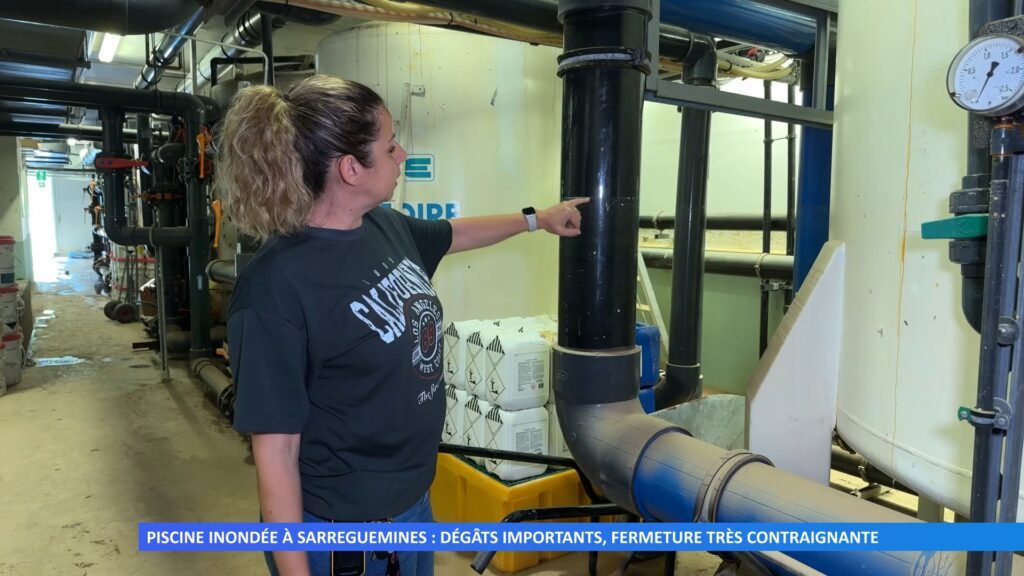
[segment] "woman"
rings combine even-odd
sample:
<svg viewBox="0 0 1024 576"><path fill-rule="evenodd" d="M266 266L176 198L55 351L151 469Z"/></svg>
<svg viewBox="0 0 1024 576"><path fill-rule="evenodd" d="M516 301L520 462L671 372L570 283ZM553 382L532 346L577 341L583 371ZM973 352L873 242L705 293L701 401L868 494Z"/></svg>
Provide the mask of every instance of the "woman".
<svg viewBox="0 0 1024 576"><path fill-rule="evenodd" d="M394 139L392 118L380 97L364 85L322 75L307 79L285 94L269 86L242 89L224 120L218 169L227 211L240 230L265 240L237 281L229 313L228 338L237 393L234 427L252 437L262 519L272 522L379 521L432 521L427 491L433 479L445 405L441 365L441 305L429 281L444 255L482 247L538 227L562 236L579 235L580 214L575 207L586 199L563 202L540 212L428 222L379 207L392 196L406 153ZM396 558L404 576L431 576L432 553L354 554L275 552L267 557L271 573L285 576L359 573L396 574Z"/></svg>

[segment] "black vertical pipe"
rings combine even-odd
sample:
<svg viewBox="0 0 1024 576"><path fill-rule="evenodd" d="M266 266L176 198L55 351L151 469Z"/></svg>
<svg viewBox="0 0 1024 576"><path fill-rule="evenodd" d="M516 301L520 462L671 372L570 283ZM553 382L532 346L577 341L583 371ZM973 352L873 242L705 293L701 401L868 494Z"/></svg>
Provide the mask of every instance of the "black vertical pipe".
<svg viewBox="0 0 1024 576"><path fill-rule="evenodd" d="M995 367L1000 361L1000 348L995 341L994 327L986 329L988 323L997 321L998 317L985 319L1000 311L999 292L1000 280L991 276L1007 274L1000 259L1006 249L1001 229L1005 224L1005 194L997 194L994 181L990 193L990 220L987 240L982 312L981 351L976 407L983 410L992 410L995 395L994 384L994 372L1003 372ZM970 518L972 522L994 522L1000 479L999 468L1001 460L1001 434L991 428L975 427ZM984 117L970 114L968 118L967 161L967 175L992 173L992 181L997 178L986 136L991 126L991 121ZM1011 0L969 0L969 37L976 38L982 26L991 21L1006 18L1012 15ZM995 559L995 553L984 551L968 552L967 575L989 574ZM976 287L978 279L965 278L963 282L965 294L969 287ZM1008 363L1008 356L1001 361Z"/></svg>
<svg viewBox="0 0 1024 576"><path fill-rule="evenodd" d="M144 113L140 113L136 115L137 136L137 143L139 151L139 159L150 161L150 167L149 172L142 171L139 176L140 186L140 192L143 196L151 190L153 182L153 173L151 157L153 150L153 143L152 132L149 115ZM154 217L153 212L148 203L144 199L143 204L142 216L143 227L149 227L153 225Z"/></svg>
<svg viewBox="0 0 1024 576"><path fill-rule="evenodd" d="M613 66L595 59L593 54L578 56L577 50L616 47L645 52L649 0L594 1L562 0L559 5L560 16L564 16L564 40L559 72L564 78L561 193L562 200L585 197L591 201L579 207L583 216L581 236L560 239L559 318L559 345L570 349L591 350L635 347L636 277L641 128L644 72L636 67ZM609 61L623 52L609 48Z"/></svg>
<svg viewBox="0 0 1024 576"><path fill-rule="evenodd" d="M273 17L265 13L261 13L260 20L262 44L262 49L266 57L265 66L267 66L266 75L266 81L268 86L275 86L274 54L273 47Z"/></svg>
<svg viewBox="0 0 1024 576"><path fill-rule="evenodd" d="M111 230L118 230L127 228L127 221L125 213L125 191L124 172L109 170L102 173L105 206L104 227L109 236ZM123 130L124 112L114 108L101 108L100 113L100 120L103 131L102 136L103 153L119 156L124 156Z"/></svg>
<svg viewBox="0 0 1024 576"><path fill-rule="evenodd" d="M793 256L795 243L795 212L797 181L797 172L796 159L797 155L796 138L796 125L790 122L787 126L787 198L786 221L786 255ZM796 104L796 87L791 83L788 87L788 103ZM793 298L793 288L791 286L785 290L785 306L789 306Z"/></svg>
<svg viewBox="0 0 1024 576"><path fill-rule="evenodd" d="M665 378L655 386L655 407L661 409L701 397L702 391L701 344L705 239L707 227L706 206L711 112L683 106L681 129L675 214L669 347ZM689 58L684 63L683 82L694 85L714 87L717 62L714 40L705 36L693 36Z"/></svg>
<svg viewBox="0 0 1024 576"><path fill-rule="evenodd" d="M189 296L191 341L190 360L211 356L209 287L206 269L210 254L210 237L206 180L198 172L198 161L194 164L188 163L182 165L187 188L188 222L191 238L188 248L189 266ZM185 139L186 159L198 158L199 150L196 138L204 124L203 113L192 110L185 113L186 133L190 136Z"/></svg>
<svg viewBox="0 0 1024 576"><path fill-rule="evenodd" d="M764 119L763 161L763 185L762 254L770 253L771 249L772 174L773 148L773 128L771 119ZM759 346L759 356L763 355L767 347L768 337L768 319L770 294L767 280L762 279L760 283ZM772 100L772 84L771 80L764 80L764 100Z"/></svg>
<svg viewBox="0 0 1024 576"><path fill-rule="evenodd" d="M1011 416L1006 432L1001 470L1002 480L1000 488L998 522L1015 523L1017 519L1021 473L1022 446L1024 446L1024 423L1021 416L1024 412L1024 391L1021 390L1024 380L1021 376L1022 365L1024 365L1024 344L1018 335L1013 347L1011 386L1004 392ZM1009 169L1007 184L1010 196L1020 199L1024 194L1024 150L1009 157L1004 157ZM996 575L1010 574L1011 570L1013 553L1009 552L996 553ZM1019 319L1024 307L1024 279L1016 278L1015 317ZM1017 200L1017 206L1024 209L1024 202ZM1018 261L1024 256L1018 248ZM1024 218L1024 214L1018 211L1017 218ZM1020 243L1019 235L1012 241Z"/></svg>
<svg viewBox="0 0 1024 576"><path fill-rule="evenodd" d="M1012 353L1022 344L1017 340L1007 340L1007 334L1013 332L1012 326L1020 310L1015 310L1019 285L1017 274L1021 253L1020 239L1024 223L1024 191L1010 186L1012 156L996 149L1001 134L1017 127L996 129L992 138L992 173L989 196L989 225L987 237L981 331L977 409L986 413L996 412L999 402L1007 399L1008 377L1013 372L1016 389L1020 367L1012 366ZM1008 507L1006 501L1001 502L1001 491L1009 482L1003 469L1003 453L1013 448L1004 445L1006 431L995 426L975 423L975 444L973 468L970 518L972 522L997 522ZM968 575L987 575L992 573L992 564L998 560L1005 564L1003 553L979 551L968 554ZM1018 496L1015 491L1013 497L1015 507ZM1011 421L1020 415L1011 413Z"/></svg>
<svg viewBox="0 0 1024 576"><path fill-rule="evenodd" d="M702 390L701 342L707 181L711 113L706 111L684 106L682 114L681 140L675 214L674 251L675 259L673 267L669 357L666 366L666 394L656 388L656 404L659 409L700 397Z"/></svg>

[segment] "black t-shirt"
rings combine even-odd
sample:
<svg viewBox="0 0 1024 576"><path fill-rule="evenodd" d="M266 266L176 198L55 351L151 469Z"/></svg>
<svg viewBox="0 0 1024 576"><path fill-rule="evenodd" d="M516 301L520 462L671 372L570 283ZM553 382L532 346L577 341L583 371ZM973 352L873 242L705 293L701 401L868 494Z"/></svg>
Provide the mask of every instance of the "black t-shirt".
<svg viewBox="0 0 1024 576"><path fill-rule="evenodd" d="M318 516L337 521L365 521L391 517L408 509L426 492L434 476L445 407L442 363L442 307L429 281L452 241L450 222L413 219L391 209L376 208L364 216L361 228L344 231L309 227L297 235L270 238L257 252L237 280L230 307L228 337L236 393L234 427L243 433L302 433L299 460L304 509Z"/></svg>

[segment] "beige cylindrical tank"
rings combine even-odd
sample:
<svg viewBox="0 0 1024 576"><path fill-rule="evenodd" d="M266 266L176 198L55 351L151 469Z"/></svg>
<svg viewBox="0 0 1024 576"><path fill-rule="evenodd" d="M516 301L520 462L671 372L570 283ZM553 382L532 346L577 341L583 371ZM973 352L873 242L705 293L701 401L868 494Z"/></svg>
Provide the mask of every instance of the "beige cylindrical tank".
<svg viewBox="0 0 1024 576"><path fill-rule="evenodd" d="M317 49L317 71L361 82L376 90L384 99L394 119L397 138L409 154L432 155L433 174L430 182L403 178L396 191L396 204L408 203L414 211L425 203L458 203L462 217L517 212L529 204L540 210L559 201L561 80L555 74L558 49L442 29L401 23L373 23L338 32L321 41ZM447 257L433 280L449 319L525 316L556 312L558 239L545 233L525 234L484 250Z"/></svg>
<svg viewBox="0 0 1024 576"><path fill-rule="evenodd" d="M845 0L840 2L831 228L831 237L847 244L837 423L840 435L872 463L925 496L965 515L969 510L974 429L957 419L957 408L976 404L979 339L961 313L960 268L948 261L948 240L921 240L921 222L949 217L947 196L958 187L966 165L966 114L952 104L945 90L946 71L955 54L967 41L967 3L960 0L917 0L901 2L882 0Z"/></svg>

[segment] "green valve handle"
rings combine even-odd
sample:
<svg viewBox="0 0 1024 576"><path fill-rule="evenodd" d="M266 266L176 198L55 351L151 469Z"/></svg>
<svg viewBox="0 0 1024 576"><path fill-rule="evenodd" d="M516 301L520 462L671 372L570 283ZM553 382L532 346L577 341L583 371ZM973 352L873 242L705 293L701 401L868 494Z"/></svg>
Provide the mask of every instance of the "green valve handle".
<svg viewBox="0 0 1024 576"><path fill-rule="evenodd" d="M972 239L983 238L987 236L989 215L985 214L969 214L945 219L921 223L922 239Z"/></svg>

